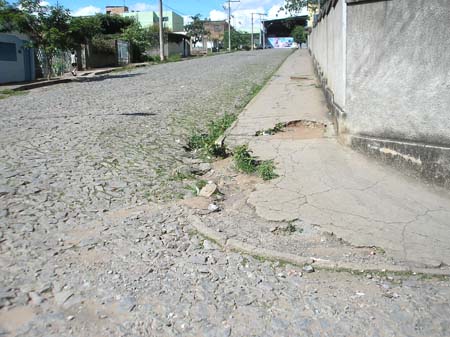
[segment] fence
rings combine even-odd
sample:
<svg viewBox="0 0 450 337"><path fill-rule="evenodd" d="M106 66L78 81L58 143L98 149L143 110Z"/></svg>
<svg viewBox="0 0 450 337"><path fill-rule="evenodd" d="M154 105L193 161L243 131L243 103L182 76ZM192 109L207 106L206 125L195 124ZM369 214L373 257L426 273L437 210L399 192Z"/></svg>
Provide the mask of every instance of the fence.
<svg viewBox="0 0 450 337"><path fill-rule="evenodd" d="M52 61L51 63L52 67L51 72L48 66L47 56L43 50L39 49L36 52L36 56L37 62L36 67L38 72L37 77L46 77L50 74L54 76L60 76L67 72L71 70L70 54L71 55L70 51L59 51L52 57Z"/></svg>

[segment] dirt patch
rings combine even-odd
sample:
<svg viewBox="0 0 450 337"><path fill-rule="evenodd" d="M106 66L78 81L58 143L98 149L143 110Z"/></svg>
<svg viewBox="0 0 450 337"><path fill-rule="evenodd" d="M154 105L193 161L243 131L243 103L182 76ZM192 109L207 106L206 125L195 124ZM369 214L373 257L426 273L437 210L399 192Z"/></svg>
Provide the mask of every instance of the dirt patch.
<svg viewBox="0 0 450 337"><path fill-rule="evenodd" d="M31 307L25 306L20 307L16 307L6 311L4 310L0 311L0 327L12 333L11 336L17 330L29 322L35 317L35 313Z"/></svg>
<svg viewBox="0 0 450 337"><path fill-rule="evenodd" d="M197 209L207 210L208 209L208 205L212 202L207 198L201 197L195 197L191 198L185 199L181 201L180 200L180 204L186 206L190 208Z"/></svg>
<svg viewBox="0 0 450 337"><path fill-rule="evenodd" d="M287 123L285 128L282 131L275 134L272 137L276 139L307 139L322 138L325 134L328 125L319 122L311 121L295 121Z"/></svg>

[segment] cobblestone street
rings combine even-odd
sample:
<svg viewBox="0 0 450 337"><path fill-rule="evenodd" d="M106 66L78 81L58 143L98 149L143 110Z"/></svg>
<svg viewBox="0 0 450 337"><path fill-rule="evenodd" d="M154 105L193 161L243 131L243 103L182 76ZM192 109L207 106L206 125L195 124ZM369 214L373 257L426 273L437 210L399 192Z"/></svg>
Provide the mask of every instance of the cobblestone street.
<svg viewBox="0 0 450 337"><path fill-rule="evenodd" d="M214 243L196 233L189 221L188 210L177 201L190 193L174 172L188 165L201 166L202 162L184 149L187 137L193 129L204 128L209 121L222 114L240 112L255 92L290 54L287 50L243 52L146 67L87 80L33 90L22 96L8 97L0 102L0 336L93 336L372 336L450 336L450 290L448 278L418 275L317 270L313 272L299 267L223 250Z"/></svg>

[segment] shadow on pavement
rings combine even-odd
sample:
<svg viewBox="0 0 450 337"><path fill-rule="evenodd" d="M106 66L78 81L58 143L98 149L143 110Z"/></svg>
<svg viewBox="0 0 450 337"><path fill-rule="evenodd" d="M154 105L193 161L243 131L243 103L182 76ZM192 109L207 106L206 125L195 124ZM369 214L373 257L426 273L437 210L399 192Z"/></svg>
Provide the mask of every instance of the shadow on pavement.
<svg viewBox="0 0 450 337"><path fill-rule="evenodd" d="M76 81L81 82L88 82L101 81L109 79L117 79L134 77L142 75L143 74L136 73L138 74L135 73L131 74L123 74L113 75L107 74L103 75L99 75L95 77L79 77L75 78Z"/></svg>

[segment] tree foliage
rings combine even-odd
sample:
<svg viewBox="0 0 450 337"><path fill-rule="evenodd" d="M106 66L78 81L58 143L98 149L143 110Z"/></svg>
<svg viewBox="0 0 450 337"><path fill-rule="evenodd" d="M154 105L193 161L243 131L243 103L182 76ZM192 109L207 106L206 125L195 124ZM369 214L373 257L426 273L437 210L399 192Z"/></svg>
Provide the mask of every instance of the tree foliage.
<svg viewBox="0 0 450 337"><path fill-rule="evenodd" d="M71 17L69 11L61 6L42 6L40 0L19 0L17 4L13 5L7 4L4 0L1 6L0 25L0 29L5 32L10 31L15 31L26 34L30 37L32 46L41 49L45 54L45 64L49 70L49 76L51 76L52 64L52 60L57 51L67 49L71 46L70 36L66 33L69 29Z"/></svg>
<svg viewBox="0 0 450 337"><path fill-rule="evenodd" d="M190 36L194 45L198 42L201 42L205 37L209 35L209 32L205 29L204 25L204 21L201 18L201 14L196 14L198 15L191 16L192 22L186 25L185 26L185 31L187 32L188 36Z"/></svg>
<svg viewBox="0 0 450 337"><path fill-rule="evenodd" d="M327 0L285 0L285 4L284 5L280 10L281 11L285 10L291 13L298 13L302 11L302 9L306 7L311 5L316 6L319 2L320 1L321 6L324 5Z"/></svg>
<svg viewBox="0 0 450 337"><path fill-rule="evenodd" d="M251 47L251 33L237 31L233 29L231 31L231 48L234 49L245 49L249 50ZM224 38L223 40L225 45L228 46L228 31L224 31ZM254 33L254 43L258 43L258 35Z"/></svg>
<svg viewBox="0 0 450 337"><path fill-rule="evenodd" d="M139 22L135 21L134 23L123 30L122 33L121 38L127 41L131 44L133 57L134 61L143 61L143 56L146 50L159 45L159 26L151 26L147 28L142 27ZM167 34L164 34L165 38L167 38Z"/></svg>
<svg viewBox="0 0 450 337"><path fill-rule="evenodd" d="M117 15L97 14L96 16L100 21L101 29L101 33L108 35L115 34L119 34L125 29L131 25L135 23L135 19L131 17L124 17Z"/></svg>
<svg viewBox="0 0 450 337"><path fill-rule="evenodd" d="M284 5L280 10L281 11L285 10L291 13L297 13L301 11L304 7L306 7L311 0L285 0L285 4Z"/></svg>
<svg viewBox="0 0 450 337"><path fill-rule="evenodd" d="M78 17L71 17L69 10L61 6L42 5L41 0L19 0L13 4L4 0L0 0L0 32L17 32L25 34L30 38L30 46L37 48L45 54L44 65L49 71L49 77L52 71L52 60L57 52L76 48L81 44L86 44L96 39L102 39L101 35L114 35L118 37L122 35L128 40L142 49L154 40L150 30L144 30L135 22L134 18L130 18L114 15L98 14L94 16Z"/></svg>
<svg viewBox="0 0 450 337"><path fill-rule="evenodd" d="M294 26L296 27L292 30L291 35L293 37L295 42L300 43L306 43L307 39L307 35L304 27L302 26Z"/></svg>
<svg viewBox="0 0 450 337"><path fill-rule="evenodd" d="M96 15L95 16L79 17L73 17L70 23L69 32L72 42L76 45L82 44L86 44L95 36L102 33L102 28L100 16Z"/></svg>

